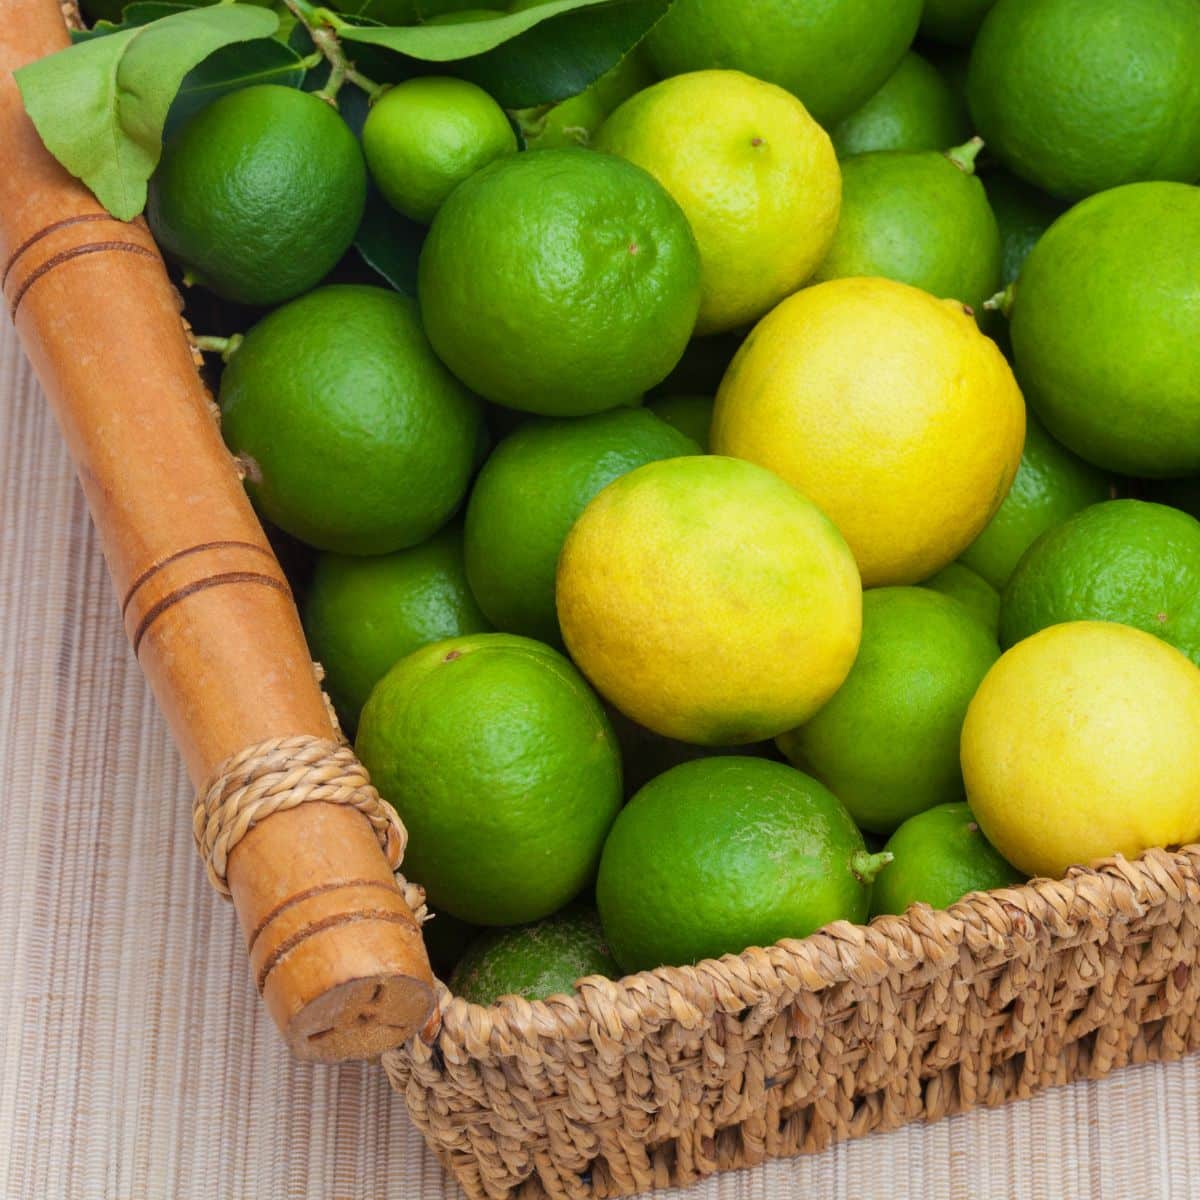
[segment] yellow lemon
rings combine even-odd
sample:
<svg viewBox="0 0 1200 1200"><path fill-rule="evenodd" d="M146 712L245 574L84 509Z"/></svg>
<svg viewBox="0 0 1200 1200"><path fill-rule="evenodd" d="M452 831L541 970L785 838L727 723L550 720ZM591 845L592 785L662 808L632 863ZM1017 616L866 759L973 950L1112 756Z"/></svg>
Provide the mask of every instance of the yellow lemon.
<svg viewBox="0 0 1200 1200"><path fill-rule="evenodd" d="M841 174L830 138L790 92L737 71L706 70L675 76L633 95L607 118L594 143L597 149L622 156L649 171L679 203L691 225L700 249L703 292L697 332L703 334L733 329L757 319L808 279L824 258L836 230L841 198Z"/></svg>
<svg viewBox="0 0 1200 1200"><path fill-rule="evenodd" d="M987 838L1007 860L1029 874L1060 876L1068 866L1119 853L1131 858L1152 846L1200 841L1200 672L1184 654L1149 634L1117 623L1081 621L1052 626L1015 645L991 668L969 706L962 733L962 764L970 808Z"/></svg>
<svg viewBox="0 0 1200 1200"><path fill-rule="evenodd" d="M718 392L711 434L713 452L748 459L772 470L807 496L835 522L855 554L865 587L921 582L954 560L979 534L1005 498L1019 464L1025 428L1025 405L1007 362L959 302L941 300L908 285L877 278L846 278L815 285L784 301L756 326L733 360Z"/></svg>
<svg viewBox="0 0 1200 1200"><path fill-rule="evenodd" d="M736 459L706 456L661 460L639 467L603 489L587 506L567 537L557 568L557 609L564 640L575 662L607 699L633 720L661 735L700 744L731 745L767 739L806 721L839 688L854 662L861 631L861 586L852 555L836 528L814 505L770 472Z"/></svg>

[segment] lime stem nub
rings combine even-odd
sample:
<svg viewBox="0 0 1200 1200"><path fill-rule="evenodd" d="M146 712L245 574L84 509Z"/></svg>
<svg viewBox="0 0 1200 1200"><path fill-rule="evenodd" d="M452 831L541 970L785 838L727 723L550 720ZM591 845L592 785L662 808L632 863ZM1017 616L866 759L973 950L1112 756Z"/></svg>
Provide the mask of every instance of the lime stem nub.
<svg viewBox="0 0 1200 1200"><path fill-rule="evenodd" d="M871 884L882 869L893 861L894 856L891 852L883 851L872 853L864 849L855 853L851 858L850 863L852 873L865 885Z"/></svg>
<svg viewBox="0 0 1200 1200"><path fill-rule="evenodd" d="M1007 319L1010 315L1016 292L1016 281L1010 283L1002 290L983 302L983 309L990 312L999 312Z"/></svg>
<svg viewBox="0 0 1200 1200"><path fill-rule="evenodd" d="M945 151L945 156L956 166L965 173L969 175L974 174L975 161L984 144L983 138L975 136L963 144Z"/></svg>
<svg viewBox="0 0 1200 1200"><path fill-rule="evenodd" d="M239 333L226 337L211 335L193 335L192 340L197 349L203 352L219 354L226 364L243 342L243 335Z"/></svg>

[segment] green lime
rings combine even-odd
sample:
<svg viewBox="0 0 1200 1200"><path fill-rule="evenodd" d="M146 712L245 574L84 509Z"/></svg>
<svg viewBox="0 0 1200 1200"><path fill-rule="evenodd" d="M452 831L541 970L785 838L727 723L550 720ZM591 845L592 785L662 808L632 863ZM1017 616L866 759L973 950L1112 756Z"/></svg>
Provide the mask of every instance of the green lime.
<svg viewBox="0 0 1200 1200"><path fill-rule="evenodd" d="M970 129L964 105L935 66L914 52L908 52L879 90L857 109L831 129L831 137L840 158L881 150L905 151L944 150L963 142L969 137Z"/></svg>
<svg viewBox="0 0 1200 1200"><path fill-rule="evenodd" d="M1083 620L1115 622L1132 626L1170 643L1200 665L1200 522L1177 509L1145 501L1125 499L1092 504L1041 536L1022 558L1002 595L1000 641L1006 648L1051 625Z"/></svg>
<svg viewBox="0 0 1200 1200"><path fill-rule="evenodd" d="M621 971L607 949L597 913L591 907L573 906L534 924L485 932L469 946L448 982L452 993L470 1002L487 1006L503 996L516 995L532 1001L555 995L573 993L575 981L594 974L615 978Z"/></svg>
<svg viewBox="0 0 1200 1200"><path fill-rule="evenodd" d="M390 206L414 220L429 223L453 188L492 160L517 150L517 139L502 108L482 89L462 79L440 76L424 76L406 80L389 89L372 105L362 131L363 149L371 176Z"/></svg>
<svg viewBox="0 0 1200 1200"><path fill-rule="evenodd" d="M1024 552L1044 532L1085 507L1109 498L1111 483L1108 475L1075 456L1053 439L1031 413L1027 414L1026 436L1020 464L1011 488L995 516L971 545L960 556L960 561L984 578L995 589L1003 589Z"/></svg>
<svg viewBox="0 0 1200 1200"><path fill-rule="evenodd" d="M1176 183L1143 183L1118 188L1084 200L1054 222L1029 253L1014 289L1010 331L1016 367L1027 400L1056 438L1089 462L1119 473L1156 477L1200 472L1200 188Z"/></svg>
<svg viewBox="0 0 1200 1200"><path fill-rule="evenodd" d="M445 912L439 912L432 915L422 926L422 936L434 974L440 979L447 979L471 942L476 938L478 931L475 927Z"/></svg>
<svg viewBox="0 0 1200 1200"><path fill-rule="evenodd" d="M1136 180L1195 180L1200 173L1200 15L1195 0L999 0L987 15L972 49L968 80L968 102L977 129L995 155L1014 173L1054 195L1075 199Z"/></svg>
<svg viewBox="0 0 1200 1200"><path fill-rule="evenodd" d="M662 77L707 68L733 68L788 89L802 101L816 120L827 127L854 111L882 86L912 42L921 13L922 0L894 0L882 6L877 0L823 0L802 4L792 0L678 0L645 40L650 62Z"/></svg>
<svg viewBox="0 0 1200 1200"><path fill-rule="evenodd" d="M627 403L664 378L681 356L694 326L700 302L700 260L694 237L680 208L650 175L625 160L580 149L558 149L506 156L485 167L457 188L438 213L422 250L419 267L421 309L433 347L457 375L488 400L525 411L575 417Z"/></svg>
<svg viewBox="0 0 1200 1200"><path fill-rule="evenodd" d="M666 395L648 402L646 408L660 419L678 430L693 441L705 452L709 450L709 437L715 400L713 396L685 395Z"/></svg>
<svg viewBox="0 0 1200 1200"><path fill-rule="evenodd" d="M903 913L912 903L923 902L938 910L949 906L968 893L1016 885L1026 878L1003 858L985 838L965 801L938 805L905 821L884 846L894 857L877 875L871 897L871 916Z"/></svg>
<svg viewBox="0 0 1200 1200"><path fill-rule="evenodd" d="M598 908L613 956L626 972L667 964L681 965L805 935L835 920L864 921L867 912L871 880L886 859L867 852L861 835L839 800L821 784L783 764L753 757L707 757L675 767L644 786L620 813L605 843L597 884Z"/></svg>
<svg viewBox="0 0 1200 1200"><path fill-rule="evenodd" d="M973 162L981 144L976 139L948 153L888 151L853 156L842 161L843 195L841 218L830 251L815 275L816 282L852 276L882 277L919 287L941 298L961 301L977 312L998 287L1000 267L1000 235L982 184L973 172Z"/></svg>
<svg viewBox="0 0 1200 1200"><path fill-rule="evenodd" d="M924 587L955 599L983 624L994 639L998 633L1000 610L1000 594L986 579L961 562L953 562L920 585Z"/></svg>
<svg viewBox="0 0 1200 1200"><path fill-rule="evenodd" d="M594 495L614 479L647 462L701 452L697 444L644 409L619 409L582 418L533 422L516 431L497 446L478 477L467 507L465 542L467 577L483 611L497 628L554 643L561 642L555 606L555 572L559 553L572 525Z"/></svg>
<svg viewBox="0 0 1200 1200"><path fill-rule="evenodd" d="M425 646L398 662L376 686L361 715L355 748L383 796L396 807L410 834L404 868L426 888L432 907L479 925L511 925L544 918L575 897L593 878L604 839L622 801L621 765L612 732L601 705L573 666L560 653L529 639L493 632L452 639Z"/></svg>
<svg viewBox="0 0 1200 1200"><path fill-rule="evenodd" d="M452 524L418 546L375 557L353 557L327 553L319 556L303 603L303 624L313 656L325 667L325 686L346 726L353 729L372 688L396 661L424 645L447 638L489 630L489 625L469 589L465 570L461 527Z"/></svg>
<svg viewBox="0 0 1200 1200"><path fill-rule="evenodd" d="M963 789L959 758L959 737L968 704L979 684L1000 653L995 637L958 601L921 587L885 587L864 592L862 640L858 656L846 681L824 708L804 725L776 739L788 760L818 777L838 795L860 827L888 834L911 816L938 804L962 798Z"/></svg>
<svg viewBox="0 0 1200 1200"><path fill-rule="evenodd" d="M1005 287L1015 280L1034 245L1064 210L1065 205L1005 171L995 171L985 177L985 190L1000 231L1002 251L1001 282Z"/></svg>
<svg viewBox="0 0 1200 1200"><path fill-rule="evenodd" d="M609 113L630 96L655 81L639 49L635 48L616 65L581 92L548 108L544 106L522 110L515 114L522 132L528 150L589 145L592 137ZM510 11L520 11L515 5Z"/></svg>
<svg viewBox="0 0 1200 1200"><path fill-rule="evenodd" d="M269 520L312 546L347 554L382 554L421 542L443 524L461 501L471 474L481 418L480 405L437 360L423 334L415 303L396 292L368 286L342 285L318 289L279 308L254 325L230 360L221 382L222 431L231 450L242 459L250 497Z"/></svg>
<svg viewBox="0 0 1200 1200"><path fill-rule="evenodd" d="M158 244L192 276L222 298L252 305L274 305L314 287L333 268L352 243L362 214L366 195L366 172L358 142L334 109L312 94L284 86L258 85L226 94L193 116L167 144L150 184L146 216Z"/></svg>
<svg viewBox="0 0 1200 1200"><path fill-rule="evenodd" d="M941 43L963 47L970 44L995 0L926 0L920 23L920 34Z"/></svg>

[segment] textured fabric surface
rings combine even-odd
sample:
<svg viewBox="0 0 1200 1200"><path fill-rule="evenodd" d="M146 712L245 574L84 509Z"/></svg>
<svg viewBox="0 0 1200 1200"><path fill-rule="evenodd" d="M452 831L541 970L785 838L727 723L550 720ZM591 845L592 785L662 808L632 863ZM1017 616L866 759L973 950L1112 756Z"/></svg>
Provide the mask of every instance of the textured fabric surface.
<svg viewBox="0 0 1200 1200"><path fill-rule="evenodd" d="M290 1063L253 991L231 911L210 889L190 837L190 786L124 639L86 509L54 427L7 323L0 324L0 978L0 1200L423 1200L456 1195L375 1066L324 1068ZM1127 1069L1104 1081L1055 1090L1023 1103L853 1142L816 1155L711 1179L685 1194L695 1200L916 1200L1093 1200L1176 1200L1200 1196L1200 1060L1199 1055L1181 1063Z"/></svg>

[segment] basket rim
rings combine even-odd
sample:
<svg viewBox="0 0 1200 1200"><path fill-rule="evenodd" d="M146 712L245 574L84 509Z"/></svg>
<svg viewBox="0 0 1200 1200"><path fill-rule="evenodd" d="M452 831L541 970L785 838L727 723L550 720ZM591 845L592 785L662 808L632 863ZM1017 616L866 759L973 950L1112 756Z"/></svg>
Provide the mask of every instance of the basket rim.
<svg viewBox="0 0 1200 1200"><path fill-rule="evenodd" d="M1035 878L1016 886L968 894L944 910L917 902L901 915L880 915L864 926L838 920L801 939L784 939L769 947L755 947L690 966L663 966L615 979L589 975L575 983L574 992L533 1001L509 995L486 1007L453 995L441 980L437 982L439 1019L418 1036L426 1045L457 1046L476 1061L492 1062L520 1053L523 1047L538 1052L546 1041L582 1041L595 1038L625 1043L642 1039L671 1020L698 1029L716 1013L733 1014L767 1002L779 1008L800 996L848 984L873 986L889 975L919 984L919 976L936 974L968 951L981 969L1012 957L1013 945L1079 939L1116 921L1125 923L1162 904L1200 902L1200 843L1174 849L1153 847L1132 861L1119 854L1068 870L1061 879ZM403 1047L385 1053L384 1063L405 1052Z"/></svg>

